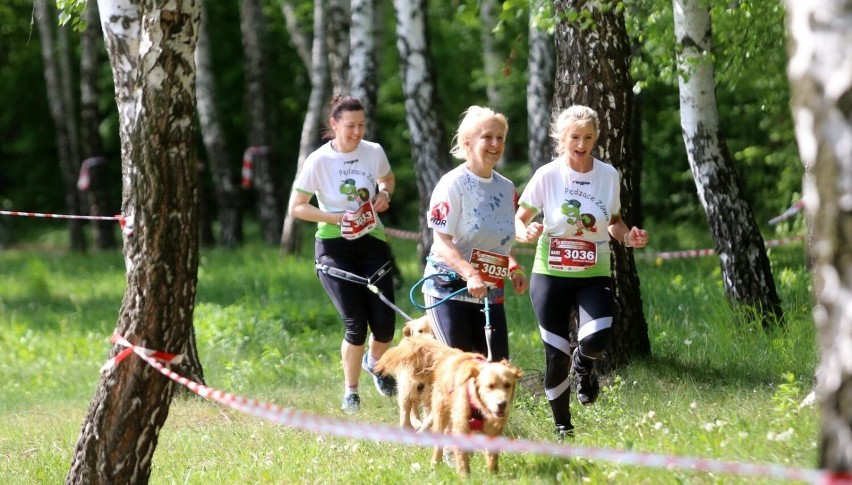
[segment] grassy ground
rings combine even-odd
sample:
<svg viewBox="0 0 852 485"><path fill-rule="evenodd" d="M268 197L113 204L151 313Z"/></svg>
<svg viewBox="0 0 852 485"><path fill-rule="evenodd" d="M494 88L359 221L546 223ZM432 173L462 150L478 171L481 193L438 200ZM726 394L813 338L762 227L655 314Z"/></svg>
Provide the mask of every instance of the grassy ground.
<svg viewBox="0 0 852 485"><path fill-rule="evenodd" d="M767 331L734 315L726 303L715 257L657 263L651 258L637 259L653 355L604 377L606 386L599 402L590 408L573 407L577 446L776 464L810 469L816 462L818 417L816 409L797 406L810 389L816 360L815 334L809 307L809 276L804 267L800 244L771 250L773 270L788 320L785 327ZM124 289L123 264L120 254L73 255L43 248L0 251L0 441L0 483L61 483L65 478L81 424L107 354ZM310 255L281 259L276 249L250 245L239 251L205 250L202 255L195 318L199 349L208 386L335 418L394 425L397 420L395 401L378 396L365 376L362 380L362 413L347 417L339 409L343 386L338 352L343 329L313 273ZM430 449L331 437L287 428L220 407L196 397L183 396L173 403L154 458L152 483L441 483L457 481L447 467L430 470ZM570 483L772 483L776 480L621 465L605 461L504 453L499 476L487 476L481 455L472 459L473 482ZM507 298L512 360L530 376L538 376L545 359L527 295ZM525 440L553 440L550 410L533 378L520 388L507 435ZM416 315L406 294L419 275L412 242L393 241L407 283L396 299L403 309Z"/></svg>

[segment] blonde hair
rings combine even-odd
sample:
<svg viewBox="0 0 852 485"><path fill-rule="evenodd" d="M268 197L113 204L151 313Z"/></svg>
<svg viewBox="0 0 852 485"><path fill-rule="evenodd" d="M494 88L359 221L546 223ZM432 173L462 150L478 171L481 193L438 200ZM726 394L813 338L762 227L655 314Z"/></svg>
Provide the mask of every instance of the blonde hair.
<svg viewBox="0 0 852 485"><path fill-rule="evenodd" d="M552 123L550 136L556 141L556 154L563 155L566 149L562 136L566 131L580 125L593 124L595 136L599 135L600 123L598 115L596 111L588 107L581 105L572 105L561 112Z"/></svg>
<svg viewBox="0 0 852 485"><path fill-rule="evenodd" d="M496 112L489 108L474 105L469 107L463 114L457 131L453 138L450 154L455 158L464 160L467 159L467 151L465 144L475 133L481 125L488 121L495 120L502 125L504 138L508 131L508 122L505 115Z"/></svg>

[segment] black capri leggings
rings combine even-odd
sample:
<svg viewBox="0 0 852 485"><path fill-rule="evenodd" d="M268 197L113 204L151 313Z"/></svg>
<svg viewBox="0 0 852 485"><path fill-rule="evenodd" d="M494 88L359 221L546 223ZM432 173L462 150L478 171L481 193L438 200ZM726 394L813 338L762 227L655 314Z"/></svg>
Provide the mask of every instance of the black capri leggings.
<svg viewBox="0 0 852 485"><path fill-rule="evenodd" d="M330 276L318 270L317 273L323 287L331 299L345 325L345 341L353 345L360 346L366 342L368 328L371 331L375 340L384 343L389 342L393 339L395 327L395 311L363 284ZM343 270L365 278L370 277L390 260L390 252L387 243L371 236L365 236L356 240L347 240L342 238L328 239L317 239L315 243L315 258L318 263ZM393 275L389 272L373 283L389 301L394 302Z"/></svg>

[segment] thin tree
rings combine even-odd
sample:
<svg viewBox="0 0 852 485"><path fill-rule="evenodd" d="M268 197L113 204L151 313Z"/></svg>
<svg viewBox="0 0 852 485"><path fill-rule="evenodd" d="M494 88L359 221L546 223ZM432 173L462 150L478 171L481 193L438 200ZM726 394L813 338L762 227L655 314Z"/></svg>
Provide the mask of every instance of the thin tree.
<svg viewBox="0 0 852 485"><path fill-rule="evenodd" d="M350 16L348 0L327 0L326 25L326 38L328 45L328 63L331 75L332 91L336 93L349 94L350 88Z"/></svg>
<svg viewBox="0 0 852 485"><path fill-rule="evenodd" d="M725 291L730 301L737 307L756 312L765 327L781 321L783 314L762 236L751 209L743 197L730 153L721 131L715 95L712 36L709 8L700 0L673 0L677 58L679 73L681 125L688 158L701 203L704 208L719 259Z"/></svg>
<svg viewBox="0 0 852 485"><path fill-rule="evenodd" d="M555 64L556 55L554 37L542 24L543 20L540 16L540 9L550 0L532 0L530 10L528 41L529 49L527 72L527 108L528 152L529 160L533 172L545 164L551 161L553 157L553 148L549 134L552 111L552 99L554 86Z"/></svg>
<svg viewBox="0 0 852 485"><path fill-rule="evenodd" d="M429 42L427 16L427 0L393 0L396 22L396 44L399 58L408 127L417 187L420 199L420 241L418 249L421 259L425 260L432 243L432 232L427 228L426 220L431 194L440 177L450 168L451 162L443 127L439 118Z"/></svg>
<svg viewBox="0 0 852 485"><path fill-rule="evenodd" d="M100 0L99 5L107 51L112 65L119 116L122 157L123 195L122 212L134 234L124 238L126 288L115 331L135 344L153 349L184 353L197 364L192 321L196 294L198 259L196 138L195 133L195 71L194 54L200 17L200 0L170 1ZM166 421L176 385L133 355L102 374L81 429L66 482L72 484L146 483L150 476L152 460L160 430ZM180 369L187 377L200 378L200 369ZM114 356L121 347L111 349Z"/></svg>
<svg viewBox="0 0 852 485"><path fill-rule="evenodd" d="M234 248L243 241L241 196L240 189L236 184L236 175L229 160L224 131L216 106L215 82L212 63L207 4L202 4L201 22L196 53L197 85L197 108L203 142L207 156L207 165L211 167L217 210L217 216L219 224L219 244L226 248Z"/></svg>
<svg viewBox="0 0 852 485"><path fill-rule="evenodd" d="M381 46L381 28L382 16L379 11L382 2L375 0L352 0L351 6L352 10L350 36L349 73L350 94L361 101L365 109L366 122L365 139L376 142L376 134L375 111L377 104L379 81L379 65L377 51L377 46Z"/></svg>
<svg viewBox="0 0 852 485"><path fill-rule="evenodd" d="M259 0L240 0L240 23L245 63L246 101L248 113L248 148L253 164L253 182L257 191L257 212L261 228L262 240L268 244L279 244L283 225L283 213L284 209L283 182L271 148L274 130L271 125L271 116L268 109L270 105L268 97L265 47L266 20Z"/></svg>
<svg viewBox="0 0 852 485"><path fill-rule="evenodd" d="M819 334L821 356L818 387L822 400L822 420L819 457L819 467L845 476L837 477L837 483L847 482L852 468L852 355L848 350L852 342L852 301L848 296L852 290L852 213L849 209L849 201L852 197L852 186L849 182L852 171L852 154L848 140L852 139L852 106L849 102L852 84L849 74L852 61L852 0L811 0L807 2L788 2L788 30L791 38L788 72L792 90L792 106L800 156L808 175L803 186L803 197L813 236L812 247L815 306L813 314Z"/></svg>
<svg viewBox="0 0 852 485"><path fill-rule="evenodd" d="M99 128L103 118L99 105L101 91L99 85L101 67L104 60L103 51L103 37L100 25L97 2L89 1L84 16L87 26L81 34L80 79L80 127L82 163L81 171L86 171L81 184L78 179L78 187L85 191L90 215L97 216L110 216L115 214L116 210L110 202L109 194L108 161L104 155L103 144ZM105 250L117 247L114 221L104 220L95 220L92 224L94 242L97 248Z"/></svg>
<svg viewBox="0 0 852 485"><path fill-rule="evenodd" d="M599 114L601 125L597 157L612 164L621 174L621 192L622 216L629 227L636 224L631 219L631 174L630 117L633 91L629 73L630 61L629 42L622 13L615 9L602 7L598 2L555 0L554 11L557 18L564 19L556 26L556 76L553 108L555 114L573 104L582 104L595 109ZM650 353L650 344L633 253L618 243L611 244L614 300L613 333L611 345L606 358L599 363L604 368L618 365ZM583 28L580 21L568 21L572 11L582 19L589 19L591 27ZM572 318L576 327L576 314ZM576 331L571 337L576 340Z"/></svg>
<svg viewBox="0 0 852 485"><path fill-rule="evenodd" d="M36 0L34 13L38 27L50 115L53 120L56 134L57 152L65 199L65 210L72 214L81 214L81 205L77 185L77 177L80 166L76 126L71 120L76 118L66 86L70 85L70 70L61 66L67 62L61 60L62 54L68 55L67 46L59 49L61 54L57 54L57 40L56 31L66 27L56 27L58 18L54 4L43 0ZM82 221L71 218L68 223L70 248L74 251L82 252L87 248ZM60 41L68 41L67 36L59 36Z"/></svg>
<svg viewBox="0 0 852 485"><path fill-rule="evenodd" d="M326 21L323 0L314 0L313 25L313 38L309 52L303 47L298 49L310 73L311 89L308 105L302 127L297 167L297 172L301 169L305 159L321 143L321 133L325 103L330 94L330 80L326 34ZM298 251L301 240L299 228L304 225L296 218L287 213L284 220L280 248L282 254L294 254ZM303 39L304 37L295 20L291 4L285 3L282 8L292 39ZM296 40L296 46L304 46L308 43L303 40Z"/></svg>

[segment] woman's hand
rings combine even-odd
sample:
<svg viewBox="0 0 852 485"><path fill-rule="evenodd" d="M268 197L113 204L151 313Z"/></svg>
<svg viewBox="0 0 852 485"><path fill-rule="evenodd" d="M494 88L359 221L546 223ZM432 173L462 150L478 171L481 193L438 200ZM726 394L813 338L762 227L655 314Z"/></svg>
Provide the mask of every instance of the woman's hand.
<svg viewBox="0 0 852 485"><path fill-rule="evenodd" d="M624 242L626 247L640 248L644 248L648 242L649 236L647 231L634 226L625 234L624 238Z"/></svg>
<svg viewBox="0 0 852 485"><path fill-rule="evenodd" d="M386 190L380 190L373 199L372 204L374 209L378 212L383 212L389 209L390 201L390 193Z"/></svg>
<svg viewBox="0 0 852 485"><path fill-rule="evenodd" d="M475 272L471 277L467 279L467 291L472 297L481 299L486 297L488 292L488 288L479 272Z"/></svg>
<svg viewBox="0 0 852 485"><path fill-rule="evenodd" d="M514 290L517 295L521 295L525 293L529 287L529 284L525 274L521 271L517 271L512 273L510 277Z"/></svg>
<svg viewBox="0 0 852 485"><path fill-rule="evenodd" d="M526 228L524 232L519 232L516 236L516 241L524 243L535 243L539 239L543 232L543 225L538 222L531 222Z"/></svg>

